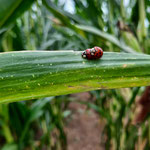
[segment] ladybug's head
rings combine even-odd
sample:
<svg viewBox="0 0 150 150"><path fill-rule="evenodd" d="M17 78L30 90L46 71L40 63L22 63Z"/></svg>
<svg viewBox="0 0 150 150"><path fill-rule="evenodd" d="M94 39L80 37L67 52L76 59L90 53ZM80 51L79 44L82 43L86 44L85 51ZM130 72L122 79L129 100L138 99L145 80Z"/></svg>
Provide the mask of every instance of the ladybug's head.
<svg viewBox="0 0 150 150"><path fill-rule="evenodd" d="M85 50L82 54L82 57L85 58L87 57L86 52Z"/></svg>

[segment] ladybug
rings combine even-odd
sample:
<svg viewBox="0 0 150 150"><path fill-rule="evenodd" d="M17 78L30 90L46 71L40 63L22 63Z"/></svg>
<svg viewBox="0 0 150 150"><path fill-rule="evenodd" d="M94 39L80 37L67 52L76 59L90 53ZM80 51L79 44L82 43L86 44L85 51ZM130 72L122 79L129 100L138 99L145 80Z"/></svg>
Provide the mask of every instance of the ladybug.
<svg viewBox="0 0 150 150"><path fill-rule="evenodd" d="M87 49L82 53L82 57L89 60L100 59L103 55L103 50L99 47L95 47L91 49Z"/></svg>

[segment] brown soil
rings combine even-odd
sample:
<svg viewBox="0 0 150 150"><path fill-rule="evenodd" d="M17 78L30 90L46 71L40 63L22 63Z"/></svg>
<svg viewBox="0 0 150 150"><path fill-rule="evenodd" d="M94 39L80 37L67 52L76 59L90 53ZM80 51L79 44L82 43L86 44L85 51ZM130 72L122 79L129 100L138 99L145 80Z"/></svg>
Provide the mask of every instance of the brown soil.
<svg viewBox="0 0 150 150"><path fill-rule="evenodd" d="M69 109L72 110L73 113L70 119L67 124L65 129L67 136L68 150L104 150L104 144L102 144L103 142L99 139L101 139L101 135L104 125L105 124L100 124L99 116L92 110L87 110L86 106L78 103L72 102L69 105ZM83 101L87 101L91 100L90 94L88 93L81 93L79 94L73 94L72 97L74 97Z"/></svg>

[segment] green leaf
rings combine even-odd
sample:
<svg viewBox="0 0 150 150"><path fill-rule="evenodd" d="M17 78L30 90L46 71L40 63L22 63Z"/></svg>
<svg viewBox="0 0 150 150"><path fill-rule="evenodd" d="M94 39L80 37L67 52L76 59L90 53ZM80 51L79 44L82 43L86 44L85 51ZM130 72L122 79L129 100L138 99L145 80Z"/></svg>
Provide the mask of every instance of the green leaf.
<svg viewBox="0 0 150 150"><path fill-rule="evenodd" d="M56 6L53 1L52 3L51 0L42 0L42 1L45 6L50 11L58 18L65 24L69 24L70 26L70 20L68 19L70 19L78 23L84 23L84 21L81 17L80 19L77 15L75 15L63 10L62 8L59 8L59 6Z"/></svg>
<svg viewBox="0 0 150 150"><path fill-rule="evenodd" d="M139 16L138 29L137 28L138 32L137 30L138 36L140 41L146 37L147 35L147 30L145 24L146 17L145 10L145 1L143 0L138 0L139 12Z"/></svg>
<svg viewBox="0 0 150 150"><path fill-rule="evenodd" d="M1 150L18 150L18 148L17 144L5 144L2 148Z"/></svg>
<svg viewBox="0 0 150 150"><path fill-rule="evenodd" d="M103 56L100 60L86 60L81 57L81 52L69 51L52 51L48 52L44 51L24 51L20 52L8 52L0 54L0 103L33 99L42 97L68 94L93 90L105 88L105 89L109 89L126 87L145 86L150 85L150 56L142 54L117 53L105 52Z"/></svg>
<svg viewBox="0 0 150 150"><path fill-rule="evenodd" d="M126 44L133 48L134 50L141 53L142 51L139 44L137 40L132 33L128 32L122 32L122 36Z"/></svg>
<svg viewBox="0 0 150 150"><path fill-rule="evenodd" d="M26 10L28 9L35 0L10 0L8 1L4 0L0 0L0 28L10 24Z"/></svg>
<svg viewBox="0 0 150 150"><path fill-rule="evenodd" d="M65 26L69 27L74 30L78 32L78 29L72 24L71 24L69 19L67 15L66 17L62 12L61 13L59 9L58 11L58 8L49 0L44 0L42 1L45 6L46 6L48 10L52 12L57 18L61 20L61 21Z"/></svg>
<svg viewBox="0 0 150 150"><path fill-rule="evenodd" d="M117 47L122 49L127 52L134 53L136 52L131 48L126 45L125 45L119 41L116 37L108 33L102 31L94 27L90 26L80 25L76 25L77 28L84 31L88 32L92 34L94 34L100 37L105 40L110 42L117 46Z"/></svg>

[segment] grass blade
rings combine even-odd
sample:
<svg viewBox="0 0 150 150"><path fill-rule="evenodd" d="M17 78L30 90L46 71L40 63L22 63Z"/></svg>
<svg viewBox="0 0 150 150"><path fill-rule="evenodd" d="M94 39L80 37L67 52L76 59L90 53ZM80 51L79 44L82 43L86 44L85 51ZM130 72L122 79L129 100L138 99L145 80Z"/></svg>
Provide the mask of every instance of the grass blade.
<svg viewBox="0 0 150 150"><path fill-rule="evenodd" d="M7 28L5 27L10 24L26 10L28 9L35 0L11 0L7 1L3 0L0 0L0 28L3 27Z"/></svg>

